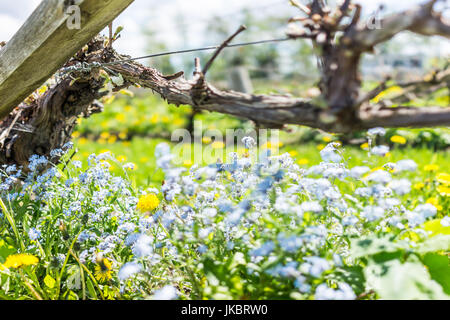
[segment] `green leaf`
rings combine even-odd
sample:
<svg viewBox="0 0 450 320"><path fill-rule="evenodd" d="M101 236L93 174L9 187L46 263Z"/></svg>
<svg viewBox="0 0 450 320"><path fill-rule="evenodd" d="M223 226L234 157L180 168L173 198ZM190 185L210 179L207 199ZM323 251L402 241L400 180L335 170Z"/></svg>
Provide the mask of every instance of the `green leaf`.
<svg viewBox="0 0 450 320"><path fill-rule="evenodd" d="M16 249L12 246L7 243L2 239L0 241L0 263L4 263L6 259L9 255L14 254L16 251Z"/></svg>
<svg viewBox="0 0 450 320"><path fill-rule="evenodd" d="M450 235L450 226L448 227L444 227L441 223L441 219L435 219L427 222L423 225L424 229L424 230L432 232L430 237L433 237L440 234L446 235Z"/></svg>
<svg viewBox="0 0 450 320"><path fill-rule="evenodd" d="M358 258L367 257L378 254L383 253L391 253L407 249L410 247L408 242L402 240L395 242L392 241L390 237L385 236L381 238L373 237L362 239L352 239L350 247L350 255L354 258Z"/></svg>
<svg viewBox="0 0 450 320"><path fill-rule="evenodd" d="M71 289L72 290L79 290L81 287L81 277L80 270L78 266L72 266L68 269L68 273L71 275L67 278L66 282L67 288Z"/></svg>
<svg viewBox="0 0 450 320"><path fill-rule="evenodd" d="M71 290L70 289L66 297L67 300L79 300L79 298L77 294Z"/></svg>
<svg viewBox="0 0 450 320"><path fill-rule="evenodd" d="M440 234L426 240L422 243L418 245L417 250L418 253L423 254L430 253L428 252L446 251L450 250L450 235L444 235Z"/></svg>
<svg viewBox="0 0 450 320"><path fill-rule="evenodd" d="M124 28L123 26L118 26L115 31L113 37L115 40L117 37Z"/></svg>
<svg viewBox="0 0 450 320"><path fill-rule="evenodd" d="M231 270L235 268L236 266L241 265L246 265L246 262L244 254L241 252L236 252L233 257L232 261L229 267L229 270Z"/></svg>
<svg viewBox="0 0 450 320"><path fill-rule="evenodd" d="M44 282L47 287L51 289L53 289L55 286L56 280L51 277L52 276L48 275L44 278Z"/></svg>
<svg viewBox="0 0 450 320"><path fill-rule="evenodd" d="M124 80L121 74L117 75L119 76L112 76L110 77L112 82L117 86L122 86L124 84Z"/></svg>
<svg viewBox="0 0 450 320"><path fill-rule="evenodd" d="M93 299L98 299L96 292L96 291L92 282L89 278L86 281L86 285L89 293Z"/></svg>
<svg viewBox="0 0 450 320"><path fill-rule="evenodd" d="M363 268L360 266L343 266L345 267L340 267L336 269L335 273L331 274L329 277L334 280L338 282L344 282L349 284L355 292L357 294L362 294L365 290L365 282Z"/></svg>
<svg viewBox="0 0 450 320"><path fill-rule="evenodd" d="M427 266L432 279L438 282L443 288L445 292L450 295L450 257L434 253L427 253L423 259L423 263Z"/></svg>
<svg viewBox="0 0 450 320"><path fill-rule="evenodd" d="M430 275L423 264L416 262L407 262L403 264L397 260L393 260L380 264L371 262L364 270L365 276L367 280L367 285L375 290L381 299L396 300L411 300L446 299L450 299L450 296L446 295L439 283L431 279Z"/></svg>

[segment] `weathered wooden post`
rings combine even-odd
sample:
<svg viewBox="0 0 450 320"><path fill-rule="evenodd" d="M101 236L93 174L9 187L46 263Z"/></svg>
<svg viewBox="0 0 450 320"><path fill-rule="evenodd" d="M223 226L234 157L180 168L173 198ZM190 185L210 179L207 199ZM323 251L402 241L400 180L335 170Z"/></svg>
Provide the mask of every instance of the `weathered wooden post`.
<svg viewBox="0 0 450 320"><path fill-rule="evenodd" d="M239 92L247 93L249 94L253 93L253 86L250 78L249 73L247 68L243 66L237 66L232 68L229 71L228 80L229 88L232 90Z"/></svg>
<svg viewBox="0 0 450 320"><path fill-rule="evenodd" d="M43 0L37 8L9 42L0 51L0 120L9 114L15 107L49 78L60 68L79 50L94 37L135 0ZM81 15L80 28L69 28L67 22L69 15L65 12L73 5L77 5Z"/></svg>

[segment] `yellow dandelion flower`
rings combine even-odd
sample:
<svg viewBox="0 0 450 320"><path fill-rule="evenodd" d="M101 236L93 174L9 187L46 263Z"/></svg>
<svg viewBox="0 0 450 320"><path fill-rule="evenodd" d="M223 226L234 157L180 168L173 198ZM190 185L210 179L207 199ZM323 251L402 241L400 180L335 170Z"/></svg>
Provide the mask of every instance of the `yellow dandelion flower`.
<svg viewBox="0 0 450 320"><path fill-rule="evenodd" d="M115 119L119 122L125 122L126 117L125 116L124 114L117 114L115 117Z"/></svg>
<svg viewBox="0 0 450 320"><path fill-rule="evenodd" d="M366 142L361 145L359 147L364 150L369 150L369 143Z"/></svg>
<svg viewBox="0 0 450 320"><path fill-rule="evenodd" d="M431 204L439 211L440 211L444 208L439 204L439 199L437 198L431 198L427 199L426 203Z"/></svg>
<svg viewBox="0 0 450 320"><path fill-rule="evenodd" d="M108 144L113 144L117 141L117 137L115 136L110 136L107 141Z"/></svg>
<svg viewBox="0 0 450 320"><path fill-rule="evenodd" d="M440 173L436 175L436 180L440 183L446 185L450 185L450 174L446 173Z"/></svg>
<svg viewBox="0 0 450 320"><path fill-rule="evenodd" d="M296 157L298 154L299 153L295 150L291 150L290 152L289 150L289 154L293 157Z"/></svg>
<svg viewBox="0 0 450 320"><path fill-rule="evenodd" d="M321 151L322 150L326 147L324 146L326 145L320 144L317 146L317 150Z"/></svg>
<svg viewBox="0 0 450 320"><path fill-rule="evenodd" d="M105 140L109 138L110 137L110 133L108 132L103 132L100 134L100 138L105 139Z"/></svg>
<svg viewBox="0 0 450 320"><path fill-rule="evenodd" d="M439 166L434 164L429 164L431 165L425 165L424 167L424 171L431 172L436 172L439 168Z"/></svg>
<svg viewBox="0 0 450 320"><path fill-rule="evenodd" d="M424 188L425 186L425 184L423 183L417 183L413 185L413 188L416 190L420 190Z"/></svg>
<svg viewBox="0 0 450 320"><path fill-rule="evenodd" d="M97 264L95 267L95 278L100 282L105 282L111 279L112 278L111 267L111 263L108 259L104 258L100 259L98 259Z"/></svg>
<svg viewBox="0 0 450 320"><path fill-rule="evenodd" d="M180 118L177 118L173 120L173 124L176 126L180 126L183 125L184 121L184 120Z"/></svg>
<svg viewBox="0 0 450 320"><path fill-rule="evenodd" d="M117 158L118 161L121 162L125 162L127 159L128 158L124 155L119 155Z"/></svg>
<svg viewBox="0 0 450 320"><path fill-rule="evenodd" d="M118 136L121 140L125 140L127 137L127 133L125 132L120 132L118 135Z"/></svg>
<svg viewBox="0 0 450 320"><path fill-rule="evenodd" d="M137 209L143 212L153 211L155 209L159 206L160 202L157 196L156 195L151 193L140 197L137 205Z"/></svg>
<svg viewBox="0 0 450 320"><path fill-rule="evenodd" d="M391 142L401 144L406 144L407 140L403 137L398 135L395 135L390 138Z"/></svg>
<svg viewBox="0 0 450 320"><path fill-rule="evenodd" d="M78 142L79 145L84 145L88 143L88 139L83 137L79 139Z"/></svg>
<svg viewBox="0 0 450 320"><path fill-rule="evenodd" d="M150 122L153 124L155 124L159 122L159 114L156 113L152 115L150 119Z"/></svg>
<svg viewBox="0 0 450 320"><path fill-rule="evenodd" d="M361 150L362 149L365 150L369 149L369 145L367 142L360 145Z"/></svg>
<svg viewBox="0 0 450 320"><path fill-rule="evenodd" d="M269 141L263 145L262 148L270 149L274 149L276 147L280 148L284 146L285 145L281 142L276 143L274 142Z"/></svg>
<svg viewBox="0 0 450 320"><path fill-rule="evenodd" d="M450 197L450 187L448 186L439 186L437 189L437 190L440 194L442 196L446 197Z"/></svg>
<svg viewBox="0 0 450 320"><path fill-rule="evenodd" d="M187 167L191 167L193 163L192 160L188 159L189 160L185 160L183 163L184 166Z"/></svg>
<svg viewBox="0 0 450 320"><path fill-rule="evenodd" d="M133 109L133 107L129 105L128 105L124 107L124 111L127 112L131 112Z"/></svg>
<svg viewBox="0 0 450 320"><path fill-rule="evenodd" d="M132 144L128 141L125 141L122 143L124 147L128 147Z"/></svg>
<svg viewBox="0 0 450 320"><path fill-rule="evenodd" d="M146 157L142 157L142 159L141 157L139 161L142 163L147 163L149 160L150 159Z"/></svg>
<svg viewBox="0 0 450 320"><path fill-rule="evenodd" d="M207 144L211 143L212 139L211 141L211 137L206 136L202 138L202 142L205 144Z"/></svg>
<svg viewBox="0 0 450 320"><path fill-rule="evenodd" d="M18 268L22 266L32 265L36 265L39 261L39 259L33 255L29 254L14 254L9 256L8 256L4 264L4 267L9 268Z"/></svg>
<svg viewBox="0 0 450 320"><path fill-rule="evenodd" d="M170 118L167 116L163 116L161 120L163 123L169 123L170 122Z"/></svg>
<svg viewBox="0 0 450 320"><path fill-rule="evenodd" d="M226 146L225 145L222 141L216 141L212 143L211 147L214 149L222 149Z"/></svg>
<svg viewBox="0 0 450 320"><path fill-rule="evenodd" d="M109 122L107 121L102 121L100 124L101 128L106 129L109 127Z"/></svg>
<svg viewBox="0 0 450 320"><path fill-rule="evenodd" d="M75 139L80 137L80 132L78 131L74 131L72 134L72 138L74 138Z"/></svg>
<svg viewBox="0 0 450 320"><path fill-rule="evenodd" d="M307 165L309 162L309 160L305 158L301 158L303 159L299 159L297 162L297 164L302 165Z"/></svg>
<svg viewBox="0 0 450 320"><path fill-rule="evenodd" d="M328 143L332 141L332 138L329 136L325 136L321 139L325 142Z"/></svg>

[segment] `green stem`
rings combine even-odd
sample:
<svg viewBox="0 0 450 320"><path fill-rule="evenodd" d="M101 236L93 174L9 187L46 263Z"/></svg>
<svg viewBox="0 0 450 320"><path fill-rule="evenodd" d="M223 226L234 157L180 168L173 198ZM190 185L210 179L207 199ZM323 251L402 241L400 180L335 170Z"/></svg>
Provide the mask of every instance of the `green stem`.
<svg viewBox="0 0 450 320"><path fill-rule="evenodd" d="M44 299L48 300L48 298L41 286L40 287L39 281L35 273L31 272L31 273L26 270L25 268L25 271L32 281L32 283L34 283L36 287L44 298Z"/></svg>
<svg viewBox="0 0 450 320"><path fill-rule="evenodd" d="M84 273L81 262L79 261L80 272L82 284L82 299L85 300L86 300L86 287Z"/></svg>
<svg viewBox="0 0 450 320"><path fill-rule="evenodd" d="M19 242L22 252L26 251L25 250L25 246L19 234L14 220L11 214L4 203L2 199L0 197L0 206L4 213L13 230L14 233L17 241Z"/></svg>
<svg viewBox="0 0 450 320"><path fill-rule="evenodd" d="M30 291L33 296L38 300L43 300L42 298L35 289L28 281L25 277L20 269L19 268L19 272L23 281L25 285Z"/></svg>
<svg viewBox="0 0 450 320"><path fill-rule="evenodd" d="M61 288L61 281L63 273L68 261L70 254L71 251L77 240L79 235L80 235L83 230L83 227L78 234L76 236L72 242L70 246L64 262L61 270L58 277L57 282L57 291L56 298L59 299L60 292Z"/></svg>

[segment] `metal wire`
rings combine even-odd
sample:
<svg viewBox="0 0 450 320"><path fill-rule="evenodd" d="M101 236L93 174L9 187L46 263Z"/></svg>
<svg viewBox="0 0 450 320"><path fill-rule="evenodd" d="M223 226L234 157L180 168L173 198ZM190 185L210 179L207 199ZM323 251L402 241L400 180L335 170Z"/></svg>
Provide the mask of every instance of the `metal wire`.
<svg viewBox="0 0 450 320"><path fill-rule="evenodd" d="M199 48L173 51L164 52L138 57L131 58L105 63L94 62L89 64L85 62L76 64L76 65L64 68L59 71L59 74L69 74L76 71L90 72L94 68L106 67L109 66L128 62L138 60L155 57L186 53L193 52L203 51L214 50L218 49L221 45L217 45L215 46L211 46ZM232 44L227 45L225 48L229 48L247 46L269 43L284 42L293 39L288 37L287 38L283 38L263 40L248 42Z"/></svg>
<svg viewBox="0 0 450 320"><path fill-rule="evenodd" d="M101 66L106 66L124 63L132 61L144 59L149 58L164 56L178 54L194 52L202 51L206 51L218 49L220 45L212 46L198 48L173 51L164 52L160 53L152 54L144 56L115 61L107 63L102 63ZM284 41L293 40L290 38L280 38L276 39L272 39L249 42L232 44L230 44L224 48L240 47L245 46L262 44L269 43L283 42Z"/></svg>

